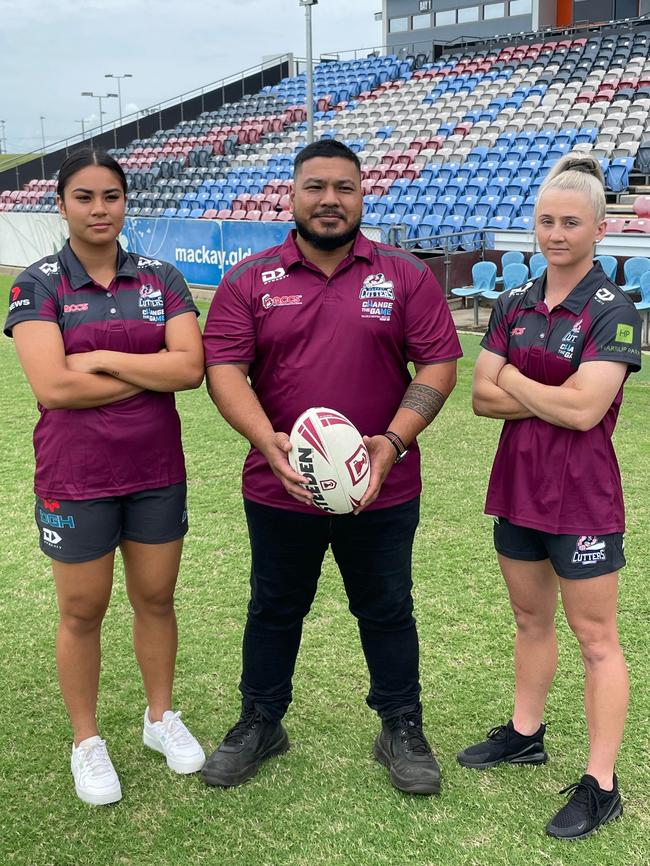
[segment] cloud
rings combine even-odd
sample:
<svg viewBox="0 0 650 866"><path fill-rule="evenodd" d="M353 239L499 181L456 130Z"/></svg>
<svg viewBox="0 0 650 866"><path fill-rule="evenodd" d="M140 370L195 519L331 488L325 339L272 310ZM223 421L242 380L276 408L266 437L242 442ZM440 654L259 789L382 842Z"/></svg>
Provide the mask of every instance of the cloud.
<svg viewBox="0 0 650 866"><path fill-rule="evenodd" d="M3 83L1 114L6 121L7 143L17 151L29 148L29 141L40 138L39 115L48 116L48 138L54 140L78 134L79 120L98 106L79 94L86 90L101 94L116 91L115 82L105 78L105 73L131 73L134 77L121 82L124 115L129 105L145 108L207 85L261 63L263 55L293 51L297 57L305 57L304 11L295 0L167 0L86 0L82 4L75 0L24 0L0 0L3 46L0 56L0 79ZM377 42L380 34L373 17L380 0L321 0L313 9L314 55L356 47L365 48ZM108 123L118 116L117 99L108 99L103 105ZM26 34L29 34L29 56L39 62L25 62Z"/></svg>

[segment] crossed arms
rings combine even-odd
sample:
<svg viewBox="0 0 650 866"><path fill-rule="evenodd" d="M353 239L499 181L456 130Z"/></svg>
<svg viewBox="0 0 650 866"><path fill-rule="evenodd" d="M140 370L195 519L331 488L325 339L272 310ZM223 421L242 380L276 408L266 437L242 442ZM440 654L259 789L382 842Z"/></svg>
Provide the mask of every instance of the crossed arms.
<svg viewBox="0 0 650 866"><path fill-rule="evenodd" d="M536 417L560 427L586 432L600 422L606 413L623 383L627 367L626 363L607 361L594 361L582 363L576 372L560 386L544 385L525 376L502 356L483 349L478 358L474 371L472 401L475 414L493 418L512 420Z"/></svg>
<svg viewBox="0 0 650 866"><path fill-rule="evenodd" d="M203 351L200 332L194 312L180 314L167 321L165 328L166 349L159 352L144 354L98 350L66 356L61 332L58 325L52 322L29 321L13 325L13 336L20 361L38 402L47 409L76 409L91 408L118 402L145 390L169 392L199 387L203 379Z"/></svg>

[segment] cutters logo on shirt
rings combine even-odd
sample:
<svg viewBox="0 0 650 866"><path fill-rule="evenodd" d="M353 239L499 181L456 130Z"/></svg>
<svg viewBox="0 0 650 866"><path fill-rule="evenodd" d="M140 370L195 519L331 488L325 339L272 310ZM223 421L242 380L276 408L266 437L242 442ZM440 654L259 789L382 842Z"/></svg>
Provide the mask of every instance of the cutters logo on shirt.
<svg viewBox="0 0 650 866"><path fill-rule="evenodd" d="M601 540L596 536L581 536L577 540L576 547L571 562L587 566L606 559L606 542Z"/></svg>
<svg viewBox="0 0 650 866"><path fill-rule="evenodd" d="M558 352L558 354L568 360L572 360L575 348L575 344L580 334L582 326L583 320L579 319L573 326L563 337Z"/></svg>
<svg viewBox="0 0 650 866"><path fill-rule="evenodd" d="M164 306L164 301L161 290L155 288L149 284L145 284L140 287L139 294L139 307L142 309L146 309L159 308Z"/></svg>
<svg viewBox="0 0 650 866"><path fill-rule="evenodd" d="M395 299L394 284L392 281L386 279L383 273L369 275L365 278L359 294L360 299L386 299L391 301Z"/></svg>
<svg viewBox="0 0 650 866"><path fill-rule="evenodd" d="M267 310L274 307L278 307L302 305L302 294L290 295L280 295L272 296L267 293L261 297L261 302L263 309Z"/></svg>

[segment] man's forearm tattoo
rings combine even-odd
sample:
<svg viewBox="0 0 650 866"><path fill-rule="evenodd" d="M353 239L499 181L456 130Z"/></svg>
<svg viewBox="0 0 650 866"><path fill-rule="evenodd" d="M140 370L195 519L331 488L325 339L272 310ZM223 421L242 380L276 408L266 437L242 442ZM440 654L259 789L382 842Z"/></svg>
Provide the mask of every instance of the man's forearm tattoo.
<svg viewBox="0 0 650 866"><path fill-rule="evenodd" d="M445 401L445 396L440 392L434 388L420 383L412 382L407 389L404 397L399 408L407 408L413 410L423 417L429 425L439 412Z"/></svg>

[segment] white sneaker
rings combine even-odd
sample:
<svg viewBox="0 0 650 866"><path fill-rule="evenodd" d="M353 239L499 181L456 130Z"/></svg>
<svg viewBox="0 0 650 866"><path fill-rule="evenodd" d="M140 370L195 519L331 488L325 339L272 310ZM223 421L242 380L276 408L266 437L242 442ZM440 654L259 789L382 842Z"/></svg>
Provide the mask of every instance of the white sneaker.
<svg viewBox="0 0 650 866"><path fill-rule="evenodd" d="M162 721L151 722L149 716L149 710L147 706L144 716L143 741L146 746L165 755L168 767L175 772L181 774L187 774L196 772L201 769L205 761L205 753L198 742L180 719L181 713L168 710L164 712Z"/></svg>
<svg viewBox="0 0 650 866"><path fill-rule="evenodd" d="M97 735L80 742L78 746L72 746L71 769L73 776L77 795L84 802L95 805L102 805L117 802L122 798L121 786L117 775L107 751L106 742Z"/></svg>

